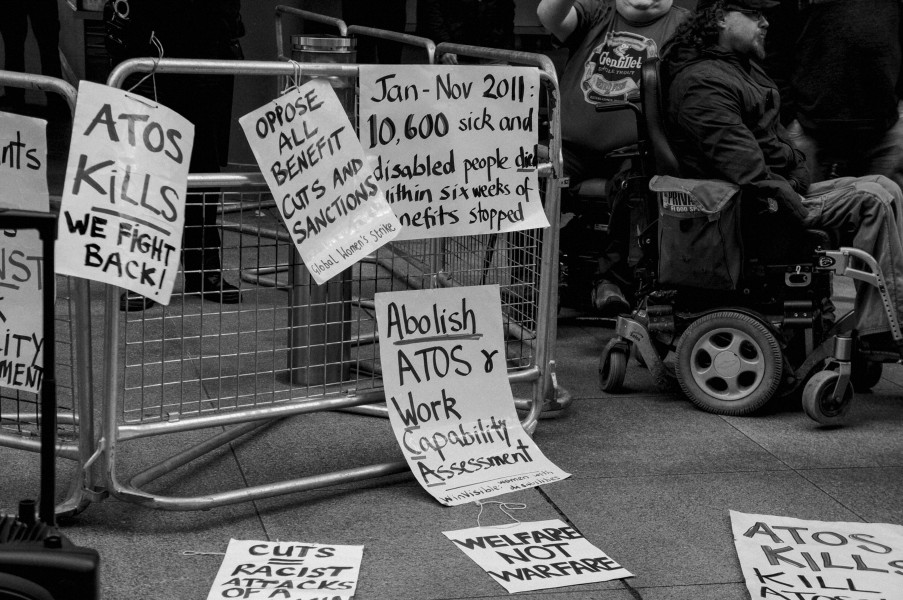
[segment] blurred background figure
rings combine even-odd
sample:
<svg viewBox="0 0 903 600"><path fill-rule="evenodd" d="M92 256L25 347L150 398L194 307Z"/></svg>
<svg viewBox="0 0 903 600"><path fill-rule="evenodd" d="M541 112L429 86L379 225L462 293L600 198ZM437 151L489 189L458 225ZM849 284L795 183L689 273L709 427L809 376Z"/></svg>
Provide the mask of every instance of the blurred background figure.
<svg viewBox="0 0 903 600"><path fill-rule="evenodd" d="M417 4L417 13L418 35L429 39L437 44L445 42L502 49L514 49L514 27L515 5L514 0L419 0ZM441 62L447 64L458 64L458 56L453 54L446 54L441 57Z"/></svg>
<svg viewBox="0 0 903 600"><path fill-rule="evenodd" d="M0 34L3 38L5 61L4 69L10 71L25 72L25 47L29 22L39 50L42 74L51 77L62 78L61 65L59 53L59 31L60 27L57 0L5 0L2 4L4 14L0 18ZM23 88L6 87L2 105L15 110L21 110L25 105ZM48 94L48 108L53 115L68 115L68 108L62 98L55 94Z"/></svg>
<svg viewBox="0 0 903 600"><path fill-rule="evenodd" d="M766 13L770 24L766 41L767 60L766 69L779 85L782 99L782 119L797 146L806 153L813 182L844 176L884 175L903 186L903 121L899 117L903 79L901 75L903 47L903 4L898 0L801 0L783 3Z"/></svg>

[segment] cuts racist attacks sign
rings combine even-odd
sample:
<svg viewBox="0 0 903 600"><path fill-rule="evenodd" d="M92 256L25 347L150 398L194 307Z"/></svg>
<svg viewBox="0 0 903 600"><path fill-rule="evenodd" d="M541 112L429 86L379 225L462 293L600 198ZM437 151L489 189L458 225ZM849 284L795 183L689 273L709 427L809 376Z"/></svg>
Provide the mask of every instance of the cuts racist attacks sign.
<svg viewBox="0 0 903 600"><path fill-rule="evenodd" d="M449 539L510 593L600 582L634 576L589 541L578 531L558 519L538 522L525 522L498 527L478 527L455 531L443 532Z"/></svg>
<svg viewBox="0 0 903 600"><path fill-rule="evenodd" d="M43 245L37 230L0 230L0 386L31 392L39 393L43 377ZM0 112L0 209L14 209L49 212L49 193L47 181L47 155L46 122L40 119Z"/></svg>
<svg viewBox="0 0 903 600"><path fill-rule="evenodd" d="M233 598L278 599L293 600L347 600L354 595L359 576L364 546L329 545L310 543L237 540L231 539L222 563L208 594L207 600L219 600Z"/></svg>
<svg viewBox="0 0 903 600"><path fill-rule="evenodd" d="M58 272L112 284L133 291L166 306L169 302L181 256L188 171L194 136L194 125L166 107L139 96L107 86L81 81L79 88L60 214L57 257Z"/></svg>
<svg viewBox="0 0 903 600"><path fill-rule="evenodd" d="M538 190L536 150L538 136L539 71L534 68L502 66L424 66L360 65L360 135L369 163L403 227L399 240L495 233L548 226Z"/></svg>
<svg viewBox="0 0 903 600"><path fill-rule="evenodd" d="M335 92L327 81L314 79L239 119L249 143L292 239L314 280L320 285L399 235L401 226L385 199L370 168L365 166L363 150Z"/></svg>
<svg viewBox="0 0 903 600"><path fill-rule="evenodd" d="M749 593L752 599L793 600L903 600L903 525L847 522L828 522L730 511L731 524L737 553Z"/></svg>
<svg viewBox="0 0 903 600"><path fill-rule="evenodd" d="M491 285L398 292L382 292L375 295L382 373L390 420L399 445L418 482L442 504L456 505L565 479L568 475L546 458L520 424L508 380L499 286Z"/></svg>

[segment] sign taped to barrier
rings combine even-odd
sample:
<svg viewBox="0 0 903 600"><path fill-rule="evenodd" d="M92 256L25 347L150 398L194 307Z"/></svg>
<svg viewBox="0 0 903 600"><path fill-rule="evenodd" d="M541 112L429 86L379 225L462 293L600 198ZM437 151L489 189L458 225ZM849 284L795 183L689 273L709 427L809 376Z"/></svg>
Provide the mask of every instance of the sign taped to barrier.
<svg viewBox="0 0 903 600"><path fill-rule="evenodd" d="M441 503L452 506L561 480L569 476L546 458L520 424L507 375L500 294L498 285L376 293L375 298L383 379L390 421L399 445L418 482Z"/></svg>
<svg viewBox="0 0 903 600"><path fill-rule="evenodd" d="M239 119L249 143L292 239L314 280L320 285L398 236L402 227L385 199L372 171L365 165L363 150L335 92L327 81L314 79Z"/></svg>
<svg viewBox="0 0 903 600"><path fill-rule="evenodd" d="M448 538L510 593L554 588L607 581L634 576L589 541L578 531L558 519L536 522L525 522L497 527L479 527L442 533Z"/></svg>
<svg viewBox="0 0 903 600"><path fill-rule="evenodd" d="M903 600L903 526L890 524L815 521L779 516L752 514L730 511L731 524L736 549L748 590L752 598L799 598Z"/></svg>
<svg viewBox="0 0 903 600"><path fill-rule="evenodd" d="M292 600L347 600L354 595L359 577L363 553L363 546L329 545L310 543L257 541L231 539L222 563L208 594L207 600L220 600L230 598L274 598Z"/></svg>
<svg viewBox="0 0 903 600"><path fill-rule="evenodd" d="M122 90L86 81L80 81L58 228L57 263L59 273L101 281L133 291L164 305L169 303L181 256L189 162L194 138L194 125L167 107Z"/></svg>
<svg viewBox="0 0 903 600"><path fill-rule="evenodd" d="M368 161L403 227L399 240L484 234L545 227L549 225L540 201L537 172L539 72L536 68L503 66L476 66L360 65L360 135Z"/></svg>
<svg viewBox="0 0 903 600"><path fill-rule="evenodd" d="M43 378L43 245L37 230L0 230L0 386L35 393L39 392ZM29 117L0 112L0 146L2 153L0 164L0 209L15 209L44 212L49 212L49 191L47 181L47 154L46 121Z"/></svg>

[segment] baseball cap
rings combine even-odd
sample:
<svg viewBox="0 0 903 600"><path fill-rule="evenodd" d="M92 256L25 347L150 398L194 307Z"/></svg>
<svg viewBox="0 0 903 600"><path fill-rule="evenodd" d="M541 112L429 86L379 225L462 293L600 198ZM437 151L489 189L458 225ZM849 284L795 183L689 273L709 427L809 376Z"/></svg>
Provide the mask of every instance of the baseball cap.
<svg viewBox="0 0 903 600"><path fill-rule="evenodd" d="M781 2L774 0L724 0L725 9L732 6L752 10L760 10L770 8L779 5ZM697 4L696 10L700 11L710 7L715 4L716 0L699 0Z"/></svg>

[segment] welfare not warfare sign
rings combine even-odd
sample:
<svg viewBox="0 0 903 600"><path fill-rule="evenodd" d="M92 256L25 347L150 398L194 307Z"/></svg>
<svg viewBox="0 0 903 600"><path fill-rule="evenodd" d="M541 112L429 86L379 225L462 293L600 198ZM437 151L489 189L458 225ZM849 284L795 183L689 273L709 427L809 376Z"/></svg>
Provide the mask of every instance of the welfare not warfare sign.
<svg viewBox="0 0 903 600"><path fill-rule="evenodd" d="M537 172L539 73L535 68L500 66L472 66L360 65L360 137L367 155L367 161L403 227L399 240L496 233L549 226L540 201Z"/></svg>
<svg viewBox="0 0 903 600"><path fill-rule="evenodd" d="M499 286L492 285L441 289L376 293L375 298L383 379L390 420L399 445L418 482L443 505L457 505L561 480L569 476L546 458L520 424L507 375Z"/></svg>
<svg viewBox="0 0 903 600"><path fill-rule="evenodd" d="M35 393L39 392L43 379L43 346L44 342L43 319L43 246L38 231L5 229L0 232L0 386ZM2 154L0 161L0 209L14 209L49 212L49 193L47 181L47 156L46 121L29 117L0 112L0 147Z"/></svg>
<svg viewBox="0 0 903 600"><path fill-rule="evenodd" d="M313 279L320 285L399 235L401 226L385 199L371 169L365 166L363 150L335 92L327 81L314 79L243 117L239 120L290 235Z"/></svg>
<svg viewBox="0 0 903 600"><path fill-rule="evenodd" d="M903 600L903 526L891 524L816 521L769 515L749 514L730 511L732 530L738 557L751 598L826 600L845 599Z"/></svg>
<svg viewBox="0 0 903 600"><path fill-rule="evenodd" d="M558 519L538 522L526 522L496 527L479 527L442 533L510 593L554 588L607 581L634 576L591 543L576 529Z"/></svg>
<svg viewBox="0 0 903 600"><path fill-rule="evenodd" d="M194 136L194 125L167 107L122 90L82 80L79 87L59 222L57 252L57 272L112 284L140 294L164 305L169 303L181 256L188 171Z"/></svg>

